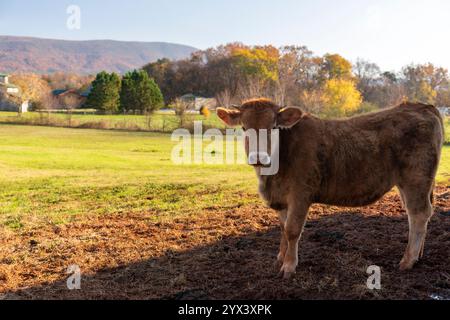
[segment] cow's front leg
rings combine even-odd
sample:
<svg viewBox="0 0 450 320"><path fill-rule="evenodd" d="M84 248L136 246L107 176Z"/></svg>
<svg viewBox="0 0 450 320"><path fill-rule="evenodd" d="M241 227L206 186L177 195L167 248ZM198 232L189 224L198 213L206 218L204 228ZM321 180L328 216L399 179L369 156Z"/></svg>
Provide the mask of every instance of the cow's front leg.
<svg viewBox="0 0 450 320"><path fill-rule="evenodd" d="M281 235L280 245L279 252L277 256L276 266L279 268L283 264L285 256L288 246L288 242L285 233L285 226L287 218L287 210L281 210L283 211L279 211L279 219L280 223Z"/></svg>
<svg viewBox="0 0 450 320"><path fill-rule="evenodd" d="M305 224L308 211L310 205L302 204L296 204L294 205L290 205L288 209L286 222L284 227L286 240L288 245L282 266L280 272L284 279L290 279L294 275L296 268L298 264L298 244Z"/></svg>

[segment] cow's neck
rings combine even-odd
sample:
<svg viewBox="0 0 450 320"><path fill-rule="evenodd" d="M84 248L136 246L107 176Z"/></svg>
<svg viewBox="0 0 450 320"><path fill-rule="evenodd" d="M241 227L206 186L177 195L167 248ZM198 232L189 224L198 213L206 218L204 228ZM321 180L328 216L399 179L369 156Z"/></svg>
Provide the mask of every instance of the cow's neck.
<svg viewBox="0 0 450 320"><path fill-rule="evenodd" d="M267 205L273 209L278 211L283 210L287 208L286 194L287 194L285 189L286 185L282 183L282 179L280 178L279 174L269 176L261 175L260 168L256 168L256 172L259 182L259 192L262 198L266 201Z"/></svg>
<svg viewBox="0 0 450 320"><path fill-rule="evenodd" d="M287 152L286 148L289 147L285 144L283 145L281 144L282 138L280 134L279 145L275 146L278 150L279 158L279 169L277 173L272 175L262 175L261 172L262 168L256 167L255 170L257 177L259 181L259 192L261 196L265 199L268 205L272 208L276 210L282 210L286 208L287 204L285 198L288 191L284 189L287 187L286 183L283 183L283 175L285 169L283 165L286 165L286 163L283 164L282 158L284 153ZM288 139L284 140L288 142Z"/></svg>

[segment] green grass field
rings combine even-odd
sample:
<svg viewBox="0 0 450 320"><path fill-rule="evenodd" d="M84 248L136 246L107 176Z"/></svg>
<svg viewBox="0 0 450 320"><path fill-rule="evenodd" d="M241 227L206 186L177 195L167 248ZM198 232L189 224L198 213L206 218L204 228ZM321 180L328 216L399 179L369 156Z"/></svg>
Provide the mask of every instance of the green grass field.
<svg viewBox="0 0 450 320"><path fill-rule="evenodd" d="M62 113L45 113L31 112L19 115L15 112L0 112L0 123L7 124L41 125L48 126L67 127L101 129L113 129L129 131L138 131L171 132L181 126L181 119L173 114L160 112L153 114L150 119L142 115L101 115L88 113L83 115L82 110L77 110L77 112L72 114L70 117L66 114ZM208 118L197 114L187 114L184 119L185 125L197 121L202 121L205 128L226 128L213 111ZM450 129L446 129L445 143L450 145ZM445 120L447 128L450 128L450 117Z"/></svg>
<svg viewBox="0 0 450 320"><path fill-rule="evenodd" d="M174 165L171 160L171 152L174 144L168 134L141 132L132 132L10 125L0 124L0 224L10 229L20 229L46 223L66 223L78 215L130 212L147 212L150 219L159 219L176 215L184 215L195 214L203 210L238 207L246 204L259 202L256 190L256 180L252 169L245 165ZM445 146L438 178L439 183L450 183L450 146Z"/></svg>
<svg viewBox="0 0 450 320"><path fill-rule="evenodd" d="M70 117L66 114L62 113L45 113L31 112L20 115L15 112L0 112L0 123L39 125L46 125L62 127L90 128L99 129L113 129L133 131L146 131L171 132L181 126L181 119L176 115L168 113L158 112L149 117L142 115L116 115L82 114L79 109L77 113L73 113ZM210 117L206 118L198 114L185 114L184 119L185 125L194 121L202 120L205 127L224 128L223 124L213 112Z"/></svg>
<svg viewBox="0 0 450 320"><path fill-rule="evenodd" d="M257 200L255 182L251 168L241 165L187 165L178 166L171 163L171 151L174 144L170 139L170 135L139 132L129 132L8 125L0 125L0 166L2 174L0 178L0 223L13 228L19 228L25 225L45 221L56 223L64 223L76 214L95 214L137 211L149 211L149 218L158 219L162 216L177 214L194 214L201 210L237 206Z"/></svg>

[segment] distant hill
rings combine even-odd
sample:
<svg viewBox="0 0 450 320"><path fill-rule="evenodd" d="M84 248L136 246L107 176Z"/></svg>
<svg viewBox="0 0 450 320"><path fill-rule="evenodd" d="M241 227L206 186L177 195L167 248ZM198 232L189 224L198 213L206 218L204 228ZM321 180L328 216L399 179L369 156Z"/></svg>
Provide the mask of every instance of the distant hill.
<svg viewBox="0 0 450 320"><path fill-rule="evenodd" d="M177 44L158 42L128 42L107 40L75 41L45 39L26 37L0 36L0 72L10 73L17 72L32 72L39 73L68 72L82 74L92 74L103 70L123 73L131 69L138 68L150 62L155 61L160 58L179 59L189 57L191 53L197 50L193 47Z"/></svg>

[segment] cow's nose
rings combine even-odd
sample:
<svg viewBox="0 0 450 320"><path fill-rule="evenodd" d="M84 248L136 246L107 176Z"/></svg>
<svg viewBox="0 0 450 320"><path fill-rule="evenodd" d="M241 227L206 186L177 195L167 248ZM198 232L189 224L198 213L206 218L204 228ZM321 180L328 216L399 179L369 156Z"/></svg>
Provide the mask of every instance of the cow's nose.
<svg viewBox="0 0 450 320"><path fill-rule="evenodd" d="M258 161L258 153L256 152L251 152L248 157L248 164L251 165L256 165Z"/></svg>
<svg viewBox="0 0 450 320"><path fill-rule="evenodd" d="M251 165L258 165L256 164L269 165L271 161L271 160L270 156L265 152L251 152L249 155L248 159L248 163Z"/></svg>
<svg viewBox="0 0 450 320"><path fill-rule="evenodd" d="M259 153L259 160L262 165L269 165L271 163L271 159L269 155L267 153L263 152L264 153Z"/></svg>

